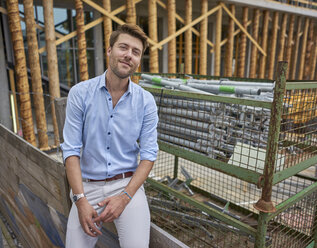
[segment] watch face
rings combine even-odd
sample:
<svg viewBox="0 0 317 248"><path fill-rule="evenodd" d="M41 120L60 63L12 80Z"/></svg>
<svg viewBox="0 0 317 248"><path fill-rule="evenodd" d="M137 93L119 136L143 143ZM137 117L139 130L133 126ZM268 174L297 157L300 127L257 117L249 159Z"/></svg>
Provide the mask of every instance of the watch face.
<svg viewBox="0 0 317 248"><path fill-rule="evenodd" d="M73 197L73 201L75 202L79 199L78 198L75 194Z"/></svg>

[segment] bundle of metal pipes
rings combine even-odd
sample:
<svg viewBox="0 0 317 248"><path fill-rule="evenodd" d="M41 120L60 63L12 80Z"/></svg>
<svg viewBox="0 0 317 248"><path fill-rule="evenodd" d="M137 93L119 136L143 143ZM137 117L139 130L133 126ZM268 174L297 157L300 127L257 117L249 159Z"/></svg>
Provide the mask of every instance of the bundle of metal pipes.
<svg viewBox="0 0 317 248"><path fill-rule="evenodd" d="M229 94L236 97L244 97L261 100L272 100L273 98L274 83L245 82L241 81L232 81L227 79L213 80L182 79L174 78L174 79L159 77L161 76L154 76L146 74L141 74L141 79L138 83L142 86L153 87L164 87L186 91L204 94L214 95L218 95Z"/></svg>
<svg viewBox="0 0 317 248"><path fill-rule="evenodd" d="M217 102L201 101L188 98L172 98L166 95L155 95L155 99L159 108L160 120L158 127L159 132L158 137L164 141L191 150L205 154L213 158L229 158L233 153L234 147L237 142L251 145L255 147L265 148L267 143L270 114L269 110L257 107Z"/></svg>

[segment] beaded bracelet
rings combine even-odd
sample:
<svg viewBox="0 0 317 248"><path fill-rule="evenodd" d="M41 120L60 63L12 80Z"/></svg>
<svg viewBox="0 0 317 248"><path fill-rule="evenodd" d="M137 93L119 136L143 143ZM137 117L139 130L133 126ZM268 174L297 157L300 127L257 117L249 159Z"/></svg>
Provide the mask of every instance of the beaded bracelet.
<svg viewBox="0 0 317 248"><path fill-rule="evenodd" d="M130 199L131 201L132 199L132 198L126 191L122 191L122 193L126 194Z"/></svg>

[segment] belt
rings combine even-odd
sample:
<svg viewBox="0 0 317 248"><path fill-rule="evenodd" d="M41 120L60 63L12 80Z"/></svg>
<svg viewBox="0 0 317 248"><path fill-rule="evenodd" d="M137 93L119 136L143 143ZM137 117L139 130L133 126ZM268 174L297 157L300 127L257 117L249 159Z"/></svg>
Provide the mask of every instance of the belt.
<svg viewBox="0 0 317 248"><path fill-rule="evenodd" d="M133 176L133 172L126 172L124 173L118 174L110 178L102 179L98 180L92 179L83 179L84 182L98 182L105 181L107 182L120 179L127 178Z"/></svg>

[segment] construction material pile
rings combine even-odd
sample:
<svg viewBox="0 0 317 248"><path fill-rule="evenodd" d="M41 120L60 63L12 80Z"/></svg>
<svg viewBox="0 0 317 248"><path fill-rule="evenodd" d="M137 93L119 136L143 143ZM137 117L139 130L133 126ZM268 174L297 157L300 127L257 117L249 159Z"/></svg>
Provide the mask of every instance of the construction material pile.
<svg viewBox="0 0 317 248"><path fill-rule="evenodd" d="M154 94L158 108L160 120L158 126L158 136L160 140L190 150L195 151L216 159L226 160L231 157L237 144L246 144L253 147L260 148L266 148L268 136L270 114L270 110L260 107L249 106L244 104L229 103L218 101L210 101L177 96L173 96L169 94ZM178 79L168 80L147 75L142 75L142 79L151 80L156 86L159 79L161 85L165 85L183 90L197 92L195 93L213 94L193 87L192 84L173 81ZM233 89L243 95L247 93L253 94L264 90L268 93L272 94L273 88L272 83L270 87L266 84L261 86L263 88L255 88L247 89L247 87L233 87ZM206 83L205 86L213 86L209 89L218 87L218 92L222 86L211 85Z"/></svg>
<svg viewBox="0 0 317 248"><path fill-rule="evenodd" d="M226 79L214 80L204 80L192 79L166 78L158 76L154 76L146 74L141 74L141 79L139 82L140 86L165 88L186 91L196 93L206 94L211 95L224 95L232 97L248 98L253 99L265 101L272 101L273 97L274 83L267 82L263 83L257 82L250 82L234 81Z"/></svg>

